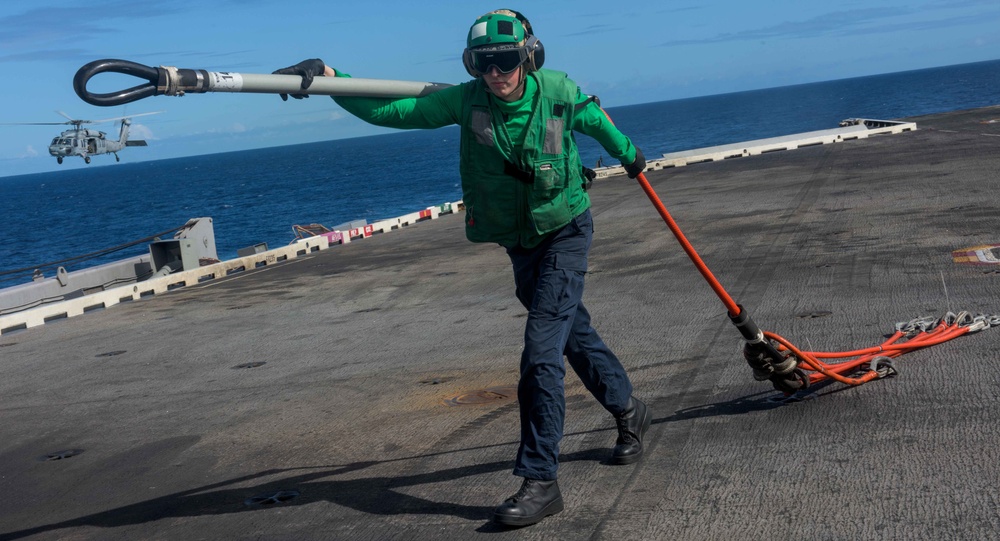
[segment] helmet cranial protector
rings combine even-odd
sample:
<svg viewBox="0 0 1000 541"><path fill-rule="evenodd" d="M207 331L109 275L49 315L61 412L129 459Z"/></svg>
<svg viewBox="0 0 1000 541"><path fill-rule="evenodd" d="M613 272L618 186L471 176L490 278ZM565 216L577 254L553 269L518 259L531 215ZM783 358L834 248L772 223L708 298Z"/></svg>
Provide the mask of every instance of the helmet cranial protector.
<svg viewBox="0 0 1000 541"><path fill-rule="evenodd" d="M540 68L544 58L544 50L540 41L531 34L531 25L520 13L510 10L497 10L479 17L470 29L467 39L467 47L463 53L463 63L471 76L478 77L495 67L502 73L509 73L524 64L527 71L534 71Z"/></svg>

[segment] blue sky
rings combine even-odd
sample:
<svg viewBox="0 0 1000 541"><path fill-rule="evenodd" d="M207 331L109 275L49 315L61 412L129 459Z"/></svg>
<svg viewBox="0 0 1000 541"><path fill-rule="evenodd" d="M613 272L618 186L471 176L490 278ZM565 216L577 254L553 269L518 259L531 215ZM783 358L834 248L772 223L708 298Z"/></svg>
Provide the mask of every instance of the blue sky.
<svg viewBox="0 0 1000 541"><path fill-rule="evenodd" d="M5 0L0 5L0 122L62 122L57 110L79 119L100 119L157 110L165 113L135 119L135 134L148 140L150 147L128 149L119 154L125 163L360 136L384 132L353 119L324 96L284 103L277 96L256 94L198 94L181 97L154 96L125 106L105 108L85 104L72 90L72 77L82 65L101 58L118 58L151 65L263 74L315 56L357 77L457 83L468 78L460 61L467 29L479 14L501 7L516 9L528 16L546 51L546 67L567 71L586 93L595 94L609 107L997 59L1000 55L1000 4L997 0L855 1L772 0L767 2L720 0L635 0L621 4L587 0L534 2L523 5L473 1L412 2L374 0L358 2L248 0L144 2L128 0ZM0 126L0 176L113 165L113 156L96 156L87 167L78 157L58 166L46 147L61 126ZM102 93L143 82L138 79L106 74L94 78L89 89ZM109 123L93 127L115 133L116 126Z"/></svg>

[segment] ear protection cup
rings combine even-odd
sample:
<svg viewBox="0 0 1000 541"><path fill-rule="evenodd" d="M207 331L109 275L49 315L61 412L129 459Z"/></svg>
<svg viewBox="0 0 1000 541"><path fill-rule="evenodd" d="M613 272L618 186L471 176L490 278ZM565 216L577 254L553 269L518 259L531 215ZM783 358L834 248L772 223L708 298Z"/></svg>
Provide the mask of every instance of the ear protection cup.
<svg viewBox="0 0 1000 541"><path fill-rule="evenodd" d="M544 49L542 43L534 35L531 23L524 15L517 11L513 10L508 10L514 13L515 17L520 21L525 31L526 35L525 47L528 54L528 58L526 62L529 71L536 71L542 67L544 63Z"/></svg>
<svg viewBox="0 0 1000 541"><path fill-rule="evenodd" d="M536 71L543 66L545 57L544 48L541 42L533 35L527 35L525 42L525 48L527 51L527 59L525 63L528 71Z"/></svg>

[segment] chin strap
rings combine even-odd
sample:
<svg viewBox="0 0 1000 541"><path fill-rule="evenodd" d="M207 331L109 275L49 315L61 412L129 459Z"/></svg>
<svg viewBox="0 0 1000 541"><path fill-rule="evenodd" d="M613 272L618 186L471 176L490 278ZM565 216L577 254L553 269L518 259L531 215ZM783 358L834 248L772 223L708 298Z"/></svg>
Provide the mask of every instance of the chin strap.
<svg viewBox="0 0 1000 541"><path fill-rule="evenodd" d="M518 98L519 99L523 96L526 91L526 85L527 71L523 67L523 63L520 69L519 83L514 90L515 94L520 88L521 94Z"/></svg>

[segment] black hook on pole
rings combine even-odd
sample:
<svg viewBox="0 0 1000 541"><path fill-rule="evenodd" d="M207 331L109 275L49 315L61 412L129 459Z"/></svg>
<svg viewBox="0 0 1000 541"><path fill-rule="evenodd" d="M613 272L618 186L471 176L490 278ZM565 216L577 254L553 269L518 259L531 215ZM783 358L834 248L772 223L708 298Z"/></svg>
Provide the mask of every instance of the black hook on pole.
<svg viewBox="0 0 1000 541"><path fill-rule="evenodd" d="M80 68L74 77L73 86L76 93L84 101L95 106L112 106L125 104L154 95L162 94L158 86L165 79L162 68L156 68L129 61L114 59L103 59L88 63ZM92 93L87 90L87 84L93 76L106 72L118 73L134 76L149 82L112 93Z"/></svg>

